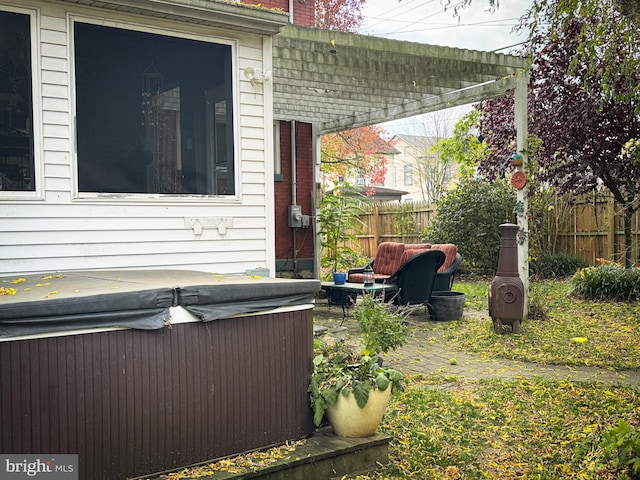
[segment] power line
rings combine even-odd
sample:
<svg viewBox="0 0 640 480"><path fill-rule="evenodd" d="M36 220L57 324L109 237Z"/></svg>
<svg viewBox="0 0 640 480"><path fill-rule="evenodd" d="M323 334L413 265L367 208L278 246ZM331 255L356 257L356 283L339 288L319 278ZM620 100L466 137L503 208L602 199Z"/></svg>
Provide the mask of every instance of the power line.
<svg viewBox="0 0 640 480"><path fill-rule="evenodd" d="M514 25L510 23L500 24L495 23L489 24L482 22L477 23L461 24L454 24L448 25L444 24L440 24L437 26L429 27L425 27L413 30L406 30L400 29L393 31L384 33L380 33L377 35L383 36L390 35L396 33L412 33L428 31L433 31L453 28L468 27L513 27ZM424 25L430 25L429 23Z"/></svg>
<svg viewBox="0 0 640 480"><path fill-rule="evenodd" d="M393 19L417 8L421 6L420 4L408 10L403 10L399 9L398 13L389 17L365 17L368 18L375 18L381 20L373 25L367 26L370 28L376 25ZM404 4L406 6L421 0L410 0ZM430 0L426 3L431 3L435 0Z"/></svg>

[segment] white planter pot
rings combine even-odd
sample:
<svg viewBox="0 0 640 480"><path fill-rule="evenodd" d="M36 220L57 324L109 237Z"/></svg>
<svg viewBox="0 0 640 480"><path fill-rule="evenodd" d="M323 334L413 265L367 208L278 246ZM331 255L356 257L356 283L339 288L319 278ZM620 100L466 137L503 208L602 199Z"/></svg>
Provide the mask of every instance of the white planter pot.
<svg viewBox="0 0 640 480"><path fill-rule="evenodd" d="M336 435L344 437L365 437L373 435L380 423L391 394L391 385L384 391L376 389L370 391L368 402L362 410L357 404L352 393L346 397L340 394L335 404L326 410L326 415Z"/></svg>

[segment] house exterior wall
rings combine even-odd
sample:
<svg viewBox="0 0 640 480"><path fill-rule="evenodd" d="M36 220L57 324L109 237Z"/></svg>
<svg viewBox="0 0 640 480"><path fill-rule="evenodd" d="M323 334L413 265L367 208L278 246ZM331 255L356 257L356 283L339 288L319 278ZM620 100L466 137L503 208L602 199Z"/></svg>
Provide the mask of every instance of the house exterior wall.
<svg viewBox="0 0 640 480"><path fill-rule="evenodd" d="M18 195L0 191L0 271L6 275L79 269L132 268L181 268L229 273L244 272L247 268L266 267L275 272L275 255L273 237L273 163L271 85L253 84L241 74L248 65L267 72L271 65L271 38L264 36L137 15L56 2L22 0L17 4L0 1L0 9L32 14L34 101L36 191ZM119 27L206 41L230 43L233 47L233 75L236 157L236 195L231 197L173 196L84 196L77 191L77 170L75 158L73 52L71 41L72 15ZM192 228L194 219L199 219L204 228L199 236ZM215 228L221 219L225 221L226 233Z"/></svg>
<svg viewBox="0 0 640 480"><path fill-rule="evenodd" d="M394 147L398 153L385 156L387 160L387 173L383 186L409 192L402 196L402 201L433 201L428 197L428 189L423 187L423 183L429 181L425 178L430 172L425 170L424 161L425 156L431 162L439 162L437 155L429 152L430 147L435 144L437 138L422 136L398 135L393 137ZM456 182L457 177L458 165L454 163L440 169L446 168L448 182L446 189L451 188ZM408 166L412 172L410 183L406 183L405 170Z"/></svg>
<svg viewBox="0 0 640 480"><path fill-rule="evenodd" d="M288 226L289 206L293 200L291 130L292 122L282 121L280 125L280 164L281 176L275 183L275 229L276 251L276 267L279 272L287 272L292 273L296 276L302 275L306 276L313 271L314 245L314 233L311 222L309 228L292 228ZM300 205L302 213L306 215L312 215L313 201L313 172L312 129L310 124L295 122L296 140L295 144L296 154L296 204Z"/></svg>
<svg viewBox="0 0 640 480"><path fill-rule="evenodd" d="M292 189L291 122L287 119L280 119L279 149L280 172L274 184L275 247L276 271L282 276L309 277L314 270L314 233L312 220L308 228L290 228L288 220L289 206L292 202ZM315 186L313 175L314 168L313 151L313 133L311 124L296 122L296 201L301 207L303 214L311 216L313 212L313 194ZM315 23L315 2L296 0L248 0L244 3L261 4L266 7L275 8L288 12L291 5L293 5L293 23L312 27Z"/></svg>
<svg viewBox="0 0 640 480"><path fill-rule="evenodd" d="M412 183L407 185L405 182L405 166L408 166L415 170L416 166L416 158L410 154L411 146L401 138L395 137L394 148L400 153L393 155L387 155L387 174L385 178L384 185L386 187L407 191L408 193L402 197L403 201L422 201L424 200L422 191L420 187L420 181L417 174L414 173Z"/></svg>

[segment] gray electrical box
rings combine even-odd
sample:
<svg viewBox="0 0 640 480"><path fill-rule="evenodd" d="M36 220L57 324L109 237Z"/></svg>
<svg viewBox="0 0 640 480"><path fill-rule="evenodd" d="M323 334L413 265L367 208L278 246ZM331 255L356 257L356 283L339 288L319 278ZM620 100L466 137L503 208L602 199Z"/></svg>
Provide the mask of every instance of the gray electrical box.
<svg viewBox="0 0 640 480"><path fill-rule="evenodd" d="M303 215L302 214L300 205L289 205L289 221L288 226L294 228L302 228L302 219Z"/></svg>

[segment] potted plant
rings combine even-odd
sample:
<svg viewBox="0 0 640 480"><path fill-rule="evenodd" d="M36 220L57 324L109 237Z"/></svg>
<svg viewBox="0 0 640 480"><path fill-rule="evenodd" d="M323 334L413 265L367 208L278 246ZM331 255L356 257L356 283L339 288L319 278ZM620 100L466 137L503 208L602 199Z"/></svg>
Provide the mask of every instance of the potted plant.
<svg viewBox="0 0 640 480"><path fill-rule="evenodd" d="M334 282L338 284L346 282L346 270L352 265L357 256L356 252L348 245L357 239L355 233L361 222L359 217L363 211L357 198L344 195L344 191L349 186L343 182L338 185L334 190L325 194L321 200L319 221L320 227L321 245L323 252L321 263L321 267L329 267L334 275Z"/></svg>
<svg viewBox="0 0 640 480"><path fill-rule="evenodd" d="M408 335L408 328L404 323L404 317L398 313L396 308L366 294L354 310L354 315L360 326L364 347L359 351L343 341L322 345L313 362L313 369L309 389L315 425L319 426L325 416L337 435L348 437L366 437L374 434L381 420L393 388L401 389L402 374L395 369L383 367L381 355L401 346L405 343Z"/></svg>

